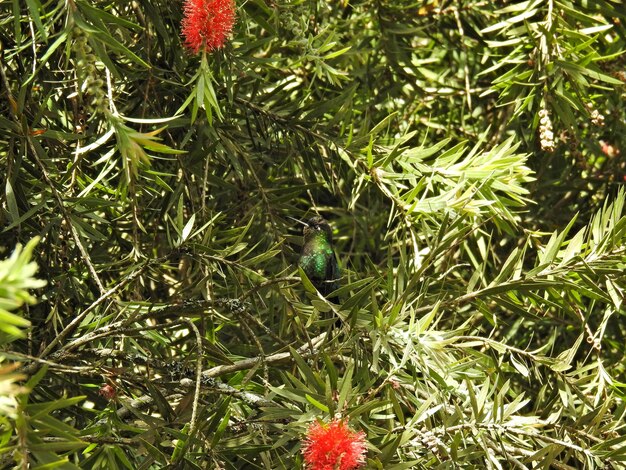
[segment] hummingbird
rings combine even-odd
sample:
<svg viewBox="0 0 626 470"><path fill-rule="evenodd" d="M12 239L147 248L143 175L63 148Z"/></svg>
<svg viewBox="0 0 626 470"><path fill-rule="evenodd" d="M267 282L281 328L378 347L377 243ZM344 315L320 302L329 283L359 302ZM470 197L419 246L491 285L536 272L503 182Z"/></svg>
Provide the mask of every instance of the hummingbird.
<svg viewBox="0 0 626 470"><path fill-rule="evenodd" d="M304 242L298 264L316 288L322 295L326 296L335 290L339 287L340 270L337 261L333 248L332 235L332 230L327 221L320 216L315 216L306 222L303 231Z"/></svg>

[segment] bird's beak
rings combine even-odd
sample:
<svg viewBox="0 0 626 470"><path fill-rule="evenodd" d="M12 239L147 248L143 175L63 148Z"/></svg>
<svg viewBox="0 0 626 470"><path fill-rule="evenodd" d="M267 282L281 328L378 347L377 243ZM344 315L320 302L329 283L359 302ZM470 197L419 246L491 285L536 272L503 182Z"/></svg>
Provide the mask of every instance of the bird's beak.
<svg viewBox="0 0 626 470"><path fill-rule="evenodd" d="M287 215L286 217L298 223L308 227L309 225L305 222L295 218Z"/></svg>

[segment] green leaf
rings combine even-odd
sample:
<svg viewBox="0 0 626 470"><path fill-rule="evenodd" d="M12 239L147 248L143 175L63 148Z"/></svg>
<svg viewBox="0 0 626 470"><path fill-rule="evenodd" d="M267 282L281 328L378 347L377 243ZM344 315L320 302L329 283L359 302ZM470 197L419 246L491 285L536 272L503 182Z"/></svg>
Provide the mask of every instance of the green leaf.
<svg viewBox="0 0 626 470"><path fill-rule="evenodd" d="M307 401L323 412L325 413L329 413L329 408L325 405L308 394L304 395L306 396Z"/></svg>
<svg viewBox="0 0 626 470"><path fill-rule="evenodd" d="M556 362L552 365L551 364L551 369L557 372L562 372L568 370L572 367L571 364L583 340L584 334L581 334L576 341L572 347L565 350L560 353L556 358Z"/></svg>

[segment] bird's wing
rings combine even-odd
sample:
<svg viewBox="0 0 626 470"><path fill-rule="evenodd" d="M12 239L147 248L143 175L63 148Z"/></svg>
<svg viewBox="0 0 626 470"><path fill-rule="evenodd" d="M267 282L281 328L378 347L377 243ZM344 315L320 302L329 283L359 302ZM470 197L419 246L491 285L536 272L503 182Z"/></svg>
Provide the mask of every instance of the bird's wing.
<svg viewBox="0 0 626 470"><path fill-rule="evenodd" d="M327 258L325 278L328 281L334 281L340 277L338 264L337 259L334 252L330 251L325 258Z"/></svg>

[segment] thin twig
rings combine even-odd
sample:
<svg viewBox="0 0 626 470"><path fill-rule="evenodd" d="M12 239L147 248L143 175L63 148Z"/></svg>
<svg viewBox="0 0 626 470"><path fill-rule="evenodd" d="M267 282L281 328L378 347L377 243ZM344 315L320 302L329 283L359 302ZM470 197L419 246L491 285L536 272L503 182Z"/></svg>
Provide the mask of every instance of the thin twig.
<svg viewBox="0 0 626 470"><path fill-rule="evenodd" d="M472 103L470 87L469 74L469 69L467 64L469 56L467 52L467 46L464 41L465 36L464 31L460 17L458 8L455 8L453 12L456 21L460 36L460 41L461 47L464 53L464 76L468 108L471 112L472 108Z"/></svg>
<svg viewBox="0 0 626 470"><path fill-rule="evenodd" d="M200 390L202 375L202 360L203 356L202 339L199 331L195 324L190 319L185 319L184 321L190 328L194 332L196 339L197 352L196 353L197 358L196 361L196 378L191 420L189 430L189 437L193 436L196 426L198 407L200 396Z"/></svg>
<svg viewBox="0 0 626 470"><path fill-rule="evenodd" d="M128 276L112 288L107 291L86 309L75 317L49 344L40 355L41 359L45 357L77 327L87 315L104 302L144 272L153 261L147 261L141 268Z"/></svg>
<svg viewBox="0 0 626 470"><path fill-rule="evenodd" d="M257 357L245 359L232 364L216 366L203 372L203 378L212 378L239 371L250 369L257 366L260 362L265 361L267 364L272 365L287 361L291 358L291 352L283 352L270 355L263 358ZM305 358L317 355L317 350L310 351L308 343L296 351ZM311 340L311 345L315 348L324 342L327 336L327 332L319 335Z"/></svg>

